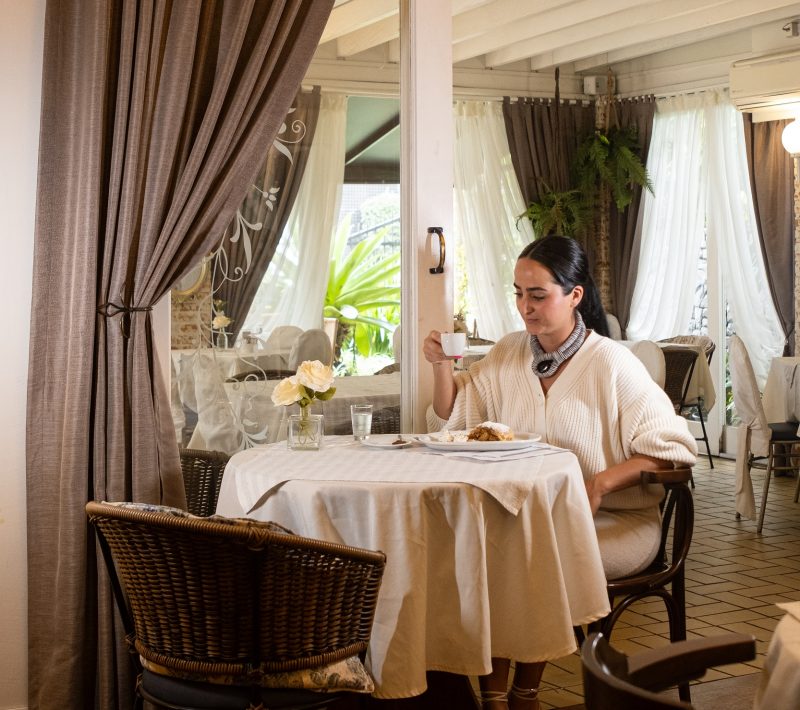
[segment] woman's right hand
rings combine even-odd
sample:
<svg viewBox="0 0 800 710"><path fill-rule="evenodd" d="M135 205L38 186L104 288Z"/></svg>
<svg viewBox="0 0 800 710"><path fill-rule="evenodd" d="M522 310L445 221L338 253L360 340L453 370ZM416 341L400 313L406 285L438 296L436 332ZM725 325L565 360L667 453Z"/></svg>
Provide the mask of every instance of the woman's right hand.
<svg viewBox="0 0 800 710"><path fill-rule="evenodd" d="M425 339L423 345L423 353L427 361L433 364L442 362L453 361L443 351L441 343L441 332L433 329Z"/></svg>

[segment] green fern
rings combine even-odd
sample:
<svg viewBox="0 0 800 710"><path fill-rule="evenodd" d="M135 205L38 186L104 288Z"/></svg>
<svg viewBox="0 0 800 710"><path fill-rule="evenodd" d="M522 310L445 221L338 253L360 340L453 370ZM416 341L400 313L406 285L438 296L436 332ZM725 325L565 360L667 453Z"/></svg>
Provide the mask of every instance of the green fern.
<svg viewBox="0 0 800 710"><path fill-rule="evenodd" d="M588 210L581 190L575 189L555 193L547 184L543 183L544 188L541 193L539 202L531 202L526 210L518 216L517 221L526 218L530 220L536 239L551 234L556 234L574 237L582 234L587 224Z"/></svg>
<svg viewBox="0 0 800 710"><path fill-rule="evenodd" d="M638 184L653 193L653 187L646 170L638 155L637 133L635 127L621 128L614 127L606 134L598 130L589 135L581 144L576 155L574 172L579 188L586 197L588 205L596 204L601 186L607 186L618 209L622 212L633 199L633 187Z"/></svg>

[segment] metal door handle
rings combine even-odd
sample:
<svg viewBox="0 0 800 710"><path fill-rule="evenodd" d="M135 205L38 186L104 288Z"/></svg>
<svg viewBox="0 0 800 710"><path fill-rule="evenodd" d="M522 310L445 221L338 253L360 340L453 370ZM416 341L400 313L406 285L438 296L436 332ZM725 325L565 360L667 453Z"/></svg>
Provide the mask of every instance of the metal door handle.
<svg viewBox="0 0 800 710"><path fill-rule="evenodd" d="M429 269L430 274L439 274L444 273L444 268L446 253L446 244L442 227L429 227L427 230L428 234L435 234L438 236L439 244L439 262L437 266Z"/></svg>

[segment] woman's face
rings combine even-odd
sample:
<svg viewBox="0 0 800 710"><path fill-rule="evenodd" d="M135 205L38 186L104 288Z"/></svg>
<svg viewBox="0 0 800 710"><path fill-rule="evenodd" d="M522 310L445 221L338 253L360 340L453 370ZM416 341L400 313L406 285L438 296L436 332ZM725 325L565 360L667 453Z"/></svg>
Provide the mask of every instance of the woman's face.
<svg viewBox="0 0 800 710"><path fill-rule="evenodd" d="M517 308L525 323L527 332L538 337L542 346L549 350L557 347L567 339L574 327L575 323L573 312L575 307L579 304L583 294L583 286L576 286L569 294L564 294L562 287L553 280L552 273L538 261L525 257L517 260L514 272L514 285Z"/></svg>

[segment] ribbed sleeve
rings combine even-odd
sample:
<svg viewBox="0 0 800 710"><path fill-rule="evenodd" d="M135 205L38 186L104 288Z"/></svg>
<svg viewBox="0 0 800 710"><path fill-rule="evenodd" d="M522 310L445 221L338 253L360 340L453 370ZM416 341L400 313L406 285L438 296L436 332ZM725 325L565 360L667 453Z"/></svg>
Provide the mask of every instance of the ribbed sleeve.
<svg viewBox="0 0 800 710"><path fill-rule="evenodd" d="M457 394L452 414L447 421L441 420L430 407L426 418L429 430L470 428L486 420L502 422L517 432L536 432L549 443L572 450L576 455L586 478L638 454L687 465L695 464L697 446L684 419L676 415L667 395L651 378L642 364L626 347L591 332L581 348L568 363L545 396L538 379L532 374L527 332L507 335L495 345L486 357L463 373L456 373ZM653 505L662 497L660 486L649 491L640 485L605 496L602 507L608 509L637 509Z"/></svg>

